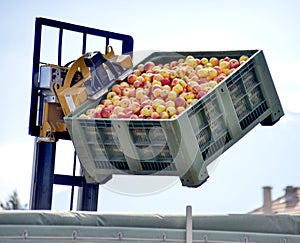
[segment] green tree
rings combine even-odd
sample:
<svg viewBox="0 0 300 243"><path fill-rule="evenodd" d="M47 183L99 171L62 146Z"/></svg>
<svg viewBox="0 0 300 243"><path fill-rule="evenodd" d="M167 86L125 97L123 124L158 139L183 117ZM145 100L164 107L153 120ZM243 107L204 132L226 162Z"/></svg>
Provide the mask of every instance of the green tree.
<svg viewBox="0 0 300 243"><path fill-rule="evenodd" d="M22 206L20 202L18 194L16 190L15 189L11 195L10 195L8 200L5 204L1 202L0 203L0 207L5 210L11 210L24 209L28 206L26 205Z"/></svg>

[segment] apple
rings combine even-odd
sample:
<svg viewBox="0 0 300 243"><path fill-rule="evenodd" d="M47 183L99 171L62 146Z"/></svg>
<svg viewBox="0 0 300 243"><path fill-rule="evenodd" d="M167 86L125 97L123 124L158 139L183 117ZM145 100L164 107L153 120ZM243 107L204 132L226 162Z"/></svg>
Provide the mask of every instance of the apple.
<svg viewBox="0 0 300 243"><path fill-rule="evenodd" d="M153 80L154 82L156 80L161 82L161 79L162 81L165 77L159 73L157 74L155 74Z"/></svg>
<svg viewBox="0 0 300 243"><path fill-rule="evenodd" d="M144 82L149 81L150 81L150 77L148 73L142 73L141 76L140 76L137 78L142 77Z"/></svg>
<svg viewBox="0 0 300 243"><path fill-rule="evenodd" d="M201 60L201 64L204 65L205 65L210 61L205 57L204 57L199 60Z"/></svg>
<svg viewBox="0 0 300 243"><path fill-rule="evenodd" d="M174 60L175 61L171 61L170 64L170 68L176 67L178 65L178 61Z"/></svg>
<svg viewBox="0 0 300 243"><path fill-rule="evenodd" d="M155 109L160 105L165 105L165 101L164 100L160 98L158 98L154 99L151 103L153 108Z"/></svg>
<svg viewBox="0 0 300 243"><path fill-rule="evenodd" d="M101 111L101 117L104 118L109 118L112 113L111 109L107 107L104 107Z"/></svg>
<svg viewBox="0 0 300 243"><path fill-rule="evenodd" d="M120 96L117 95L115 96L111 99L112 101L112 103L114 106L118 106L120 102Z"/></svg>
<svg viewBox="0 0 300 243"><path fill-rule="evenodd" d="M223 81L226 77L226 76L224 73L223 75L221 74L219 75L213 79L219 83Z"/></svg>
<svg viewBox="0 0 300 243"><path fill-rule="evenodd" d="M136 99L140 100L145 94L145 91L142 89L137 90L139 89L137 89L135 93L135 95Z"/></svg>
<svg viewBox="0 0 300 243"><path fill-rule="evenodd" d="M133 84L135 80L136 82L137 79L137 75L133 74L130 74L127 78L128 85L129 84Z"/></svg>
<svg viewBox="0 0 300 243"><path fill-rule="evenodd" d="M128 97L131 98L135 97L136 93L136 89L134 87L130 87L129 90Z"/></svg>
<svg viewBox="0 0 300 243"><path fill-rule="evenodd" d="M197 66L197 62L193 57L191 58L186 59L186 61L185 61L187 64L189 66L193 68L195 68Z"/></svg>
<svg viewBox="0 0 300 243"><path fill-rule="evenodd" d="M140 103L140 107L142 110L145 106L150 105L152 104L150 103L152 103L150 99L146 99Z"/></svg>
<svg viewBox="0 0 300 243"><path fill-rule="evenodd" d="M177 110L176 110L175 106L170 106L166 107L166 112L168 113L169 117L171 117L176 114Z"/></svg>
<svg viewBox="0 0 300 243"><path fill-rule="evenodd" d="M223 70L224 69L228 69L229 65L229 62L225 60L224 60L219 63L219 67Z"/></svg>
<svg viewBox="0 0 300 243"><path fill-rule="evenodd" d="M105 106L111 105L112 104L112 100L108 99L105 99L100 102Z"/></svg>
<svg viewBox="0 0 300 243"><path fill-rule="evenodd" d="M164 87L166 85L170 86L171 84L171 82L169 78L167 77L161 80L161 83Z"/></svg>
<svg viewBox="0 0 300 243"><path fill-rule="evenodd" d="M206 78L208 75L208 69L206 68L201 68L203 69L199 69L197 73L199 78Z"/></svg>
<svg viewBox="0 0 300 243"><path fill-rule="evenodd" d="M185 89L187 87L187 83L182 79L178 79L178 84L179 84Z"/></svg>
<svg viewBox="0 0 300 243"><path fill-rule="evenodd" d="M171 91L171 86L167 85L163 86L162 87L163 90Z"/></svg>
<svg viewBox="0 0 300 243"><path fill-rule="evenodd" d="M121 90L121 95L123 96L127 96L128 97L130 93L131 90L130 87L126 87Z"/></svg>
<svg viewBox="0 0 300 243"><path fill-rule="evenodd" d="M145 81L144 77L142 76L138 76L136 80L141 82L144 83Z"/></svg>
<svg viewBox="0 0 300 243"><path fill-rule="evenodd" d="M216 70L218 75L222 73L222 69L218 66L216 66L212 67Z"/></svg>
<svg viewBox="0 0 300 243"><path fill-rule="evenodd" d="M145 63L144 66L144 71L146 72L153 69L155 66L155 64L153 62L149 61Z"/></svg>
<svg viewBox="0 0 300 243"><path fill-rule="evenodd" d="M135 80L133 84L134 88L136 88L143 87L144 85L144 83L142 81L138 80L136 80L136 82Z"/></svg>
<svg viewBox="0 0 300 243"><path fill-rule="evenodd" d="M130 101L128 98L124 98L120 100L120 106L124 108L129 106L131 102Z"/></svg>
<svg viewBox="0 0 300 243"><path fill-rule="evenodd" d="M142 96L140 100L141 104L142 103L145 101L150 101L150 97L149 96L145 94L145 95Z"/></svg>
<svg viewBox="0 0 300 243"><path fill-rule="evenodd" d="M114 84L112 87L112 91L119 95L121 94L121 88L120 84Z"/></svg>
<svg viewBox="0 0 300 243"><path fill-rule="evenodd" d="M112 114L117 114L124 111L124 108L120 106L115 106L112 111Z"/></svg>
<svg viewBox="0 0 300 243"><path fill-rule="evenodd" d="M129 83L125 81L123 81L120 83L121 89L130 87Z"/></svg>
<svg viewBox="0 0 300 243"><path fill-rule="evenodd" d="M186 100L190 99L194 99L195 98L195 94L192 92L188 92L186 93L185 93L184 97Z"/></svg>
<svg viewBox="0 0 300 243"><path fill-rule="evenodd" d="M191 93L192 91L195 95L196 94L202 90L201 86L198 84L196 86L195 84L192 88L192 89Z"/></svg>
<svg viewBox="0 0 300 243"><path fill-rule="evenodd" d="M144 68L144 64L139 64L137 67L137 68L140 72L144 72L145 71Z"/></svg>
<svg viewBox="0 0 300 243"><path fill-rule="evenodd" d="M135 114L132 110L128 109L130 108L128 107L127 106L128 110L124 110L126 117L126 118L130 118L131 116Z"/></svg>
<svg viewBox="0 0 300 243"><path fill-rule="evenodd" d="M113 119L118 118L117 114L113 114L113 113L108 117L111 119Z"/></svg>
<svg viewBox="0 0 300 243"><path fill-rule="evenodd" d="M223 58L223 60L229 62L231 58L227 56Z"/></svg>
<svg viewBox="0 0 300 243"><path fill-rule="evenodd" d="M202 90L198 92L196 96L196 100L197 98L198 100L202 98L207 92L203 90Z"/></svg>
<svg viewBox="0 0 300 243"><path fill-rule="evenodd" d="M165 105L161 104L156 107L156 111L159 115L160 114L164 111L166 110L166 109Z"/></svg>
<svg viewBox="0 0 300 243"><path fill-rule="evenodd" d="M95 109L97 111L101 111L103 107L106 107L102 104L98 104Z"/></svg>
<svg viewBox="0 0 300 243"><path fill-rule="evenodd" d="M132 116L131 114L129 118L132 119L138 119L139 118L137 114L132 114Z"/></svg>
<svg viewBox="0 0 300 243"><path fill-rule="evenodd" d="M160 93L160 97L164 99L167 99L168 97L168 95L170 91L166 89L162 89Z"/></svg>
<svg viewBox="0 0 300 243"><path fill-rule="evenodd" d="M186 72L183 68L179 68L176 72L176 76L180 78L181 78L185 77L186 73Z"/></svg>
<svg viewBox="0 0 300 243"><path fill-rule="evenodd" d="M94 118L102 118L101 111L100 109L100 111L96 111L93 115Z"/></svg>
<svg viewBox="0 0 300 243"><path fill-rule="evenodd" d="M152 87L152 83L149 81L145 81L144 86L142 86L146 89L150 89Z"/></svg>
<svg viewBox="0 0 300 243"><path fill-rule="evenodd" d="M155 98L160 97L160 96L162 89L160 88L154 88L156 89L152 89L152 96Z"/></svg>
<svg viewBox="0 0 300 243"><path fill-rule="evenodd" d="M152 112L150 117L153 119L157 119L161 117L160 116L158 112L154 111Z"/></svg>
<svg viewBox="0 0 300 243"><path fill-rule="evenodd" d="M169 77L169 73L167 69L165 68L161 70L160 69L159 74L164 78L168 78Z"/></svg>
<svg viewBox="0 0 300 243"><path fill-rule="evenodd" d="M83 113L84 114L81 114L77 117L80 119L89 119L89 115L88 117L87 115Z"/></svg>
<svg viewBox="0 0 300 243"><path fill-rule="evenodd" d="M182 85L180 85L179 83L175 85L172 89L172 91L174 91L177 95L181 93L182 91L183 93L183 89Z"/></svg>
<svg viewBox="0 0 300 243"><path fill-rule="evenodd" d="M140 112L143 116L148 117L152 116L151 115L154 111L153 107L151 107L153 106L149 104L147 105L146 105L142 108Z"/></svg>
<svg viewBox="0 0 300 243"><path fill-rule="evenodd" d="M168 95L167 101L168 100L175 100L178 95L177 94L175 91L171 90Z"/></svg>
<svg viewBox="0 0 300 243"><path fill-rule="evenodd" d="M163 119L169 119L169 115L168 112L164 111L162 113L161 111L160 118Z"/></svg>
<svg viewBox="0 0 300 243"><path fill-rule="evenodd" d="M127 118L126 114L123 112L121 112L115 115L117 115L117 118Z"/></svg>
<svg viewBox="0 0 300 243"><path fill-rule="evenodd" d="M177 114L181 114L182 113L185 111L185 107L181 106L180 106L176 108L177 112Z"/></svg>
<svg viewBox="0 0 300 243"><path fill-rule="evenodd" d="M169 100L167 102L166 100L165 106L167 107L171 107L169 106L175 107L175 102L173 100Z"/></svg>
<svg viewBox="0 0 300 243"><path fill-rule="evenodd" d="M184 108L186 104L186 100L182 97L178 96L180 97L177 97L174 101L176 107L183 106Z"/></svg>
<svg viewBox="0 0 300 243"><path fill-rule="evenodd" d="M113 97L117 95L114 91L110 91L110 93L109 91L106 97L108 99L112 99Z"/></svg>
<svg viewBox="0 0 300 243"><path fill-rule="evenodd" d="M240 64L241 64L247 61L249 58L247 55L243 55L239 57L239 60Z"/></svg>
<svg viewBox="0 0 300 243"><path fill-rule="evenodd" d="M217 70L214 68L208 68L208 75L211 79L215 78L218 74Z"/></svg>
<svg viewBox="0 0 300 243"><path fill-rule="evenodd" d="M230 60L228 64L229 69L235 68L239 67L240 64L238 60L234 58Z"/></svg>
<svg viewBox="0 0 300 243"><path fill-rule="evenodd" d="M217 66L219 63L219 62L218 58L214 57L212 57L209 59L209 63L211 63L213 67Z"/></svg>
<svg viewBox="0 0 300 243"><path fill-rule="evenodd" d="M137 77L141 75L142 74L142 70L141 72L138 68L134 70L133 69L132 74L133 74L137 76Z"/></svg>
<svg viewBox="0 0 300 243"><path fill-rule="evenodd" d="M170 70L169 75L169 79L173 80L173 79L177 77L176 71L174 70Z"/></svg>
<svg viewBox="0 0 300 243"><path fill-rule="evenodd" d="M189 107L193 105L197 100L198 99L187 99L186 102L186 106Z"/></svg>
<svg viewBox="0 0 300 243"><path fill-rule="evenodd" d="M153 80L152 82L152 86L162 86L162 85L161 81L157 80Z"/></svg>
<svg viewBox="0 0 300 243"><path fill-rule="evenodd" d="M136 102L132 102L129 106L129 107L133 113L135 113L139 112L141 104L140 106L140 103L135 101Z"/></svg>

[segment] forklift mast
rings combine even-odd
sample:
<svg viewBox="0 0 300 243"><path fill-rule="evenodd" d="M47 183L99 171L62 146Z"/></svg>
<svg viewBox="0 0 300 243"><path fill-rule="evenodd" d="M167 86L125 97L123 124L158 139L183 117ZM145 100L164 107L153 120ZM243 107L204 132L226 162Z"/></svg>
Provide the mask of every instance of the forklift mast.
<svg viewBox="0 0 300 243"><path fill-rule="evenodd" d="M41 63L48 63L48 60L41 60L41 54L42 48L47 48L47 46L42 46L42 34L48 29L42 29L45 27L54 29L58 31L57 56L57 66L62 67L63 45L72 45L72 43L67 43L64 39L64 32L69 31L82 34L82 42L81 51L82 55L86 53L88 46L88 37L99 37L105 40L105 45L102 50L96 50L106 54L108 46L114 41L120 41L122 54L133 52L133 40L132 36L92 28L49 19L43 18L36 18L33 56L32 85L29 124L29 135L35 136L34 147L34 153L30 201L30 209L44 209L49 210L52 206L53 185L63 185L72 187L70 205L70 210L73 210L73 203L74 187L79 187L78 201L77 210L84 211L97 211L99 184L91 184L87 183L83 175L75 176L76 166L76 154L74 151L74 158L73 171L68 175L54 174L56 147L58 139L70 140L70 135L61 125L53 132L49 133L49 137L41 136L41 132L45 134L45 116L50 116L46 119L56 122L63 114L61 108L58 102L54 102L55 99L45 93L45 86L39 82L40 70ZM65 75L64 70L63 71L56 76ZM100 42L98 47L101 48Z"/></svg>

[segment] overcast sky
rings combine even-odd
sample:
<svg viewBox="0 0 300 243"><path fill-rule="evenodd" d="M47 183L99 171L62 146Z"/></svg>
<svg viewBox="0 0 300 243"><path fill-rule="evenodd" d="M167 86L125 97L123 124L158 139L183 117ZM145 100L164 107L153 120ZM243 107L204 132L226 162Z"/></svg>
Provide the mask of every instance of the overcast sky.
<svg viewBox="0 0 300 243"><path fill-rule="evenodd" d="M300 87L299 72L300 62L299 1L285 0L261 1L257 0L245 2L241 1L179 1L175 0L157 1L125 1L117 0L103 1L97 0L84 1L22 1L13 0L3 3L0 10L1 52L1 62L2 74L0 78L2 93L0 97L1 112L0 141L1 166L0 175L0 201L5 201L10 193L16 188L24 205L29 202L34 142L34 138L28 135L29 108L30 104L32 61L35 17L43 17L110 31L131 35L134 39L134 51L154 50L179 51L211 51L257 49L263 50L286 115L272 127L257 126L239 142L223 154L216 162L216 166L208 181L197 189L183 188L177 178L161 178L158 186L155 178L140 178L134 177L117 179L100 188L99 211L106 212L153 212L168 213L185 212L185 205L192 205L195 213L246 213L262 205L262 187L267 185L273 187L273 198L281 196L285 187L289 185L300 186L300 153L299 149L300 121ZM56 173L72 173L73 147L71 141L59 141L57 145ZM69 202L60 200L68 188L60 186L54 186L54 209L68 209ZM57 40L50 34L43 49L45 61L53 61L52 45ZM128 188L134 191L140 190L133 186L138 184L146 186L150 195L128 192ZM72 43L67 49L66 61L78 56ZM118 183L128 185L127 189L116 186Z"/></svg>

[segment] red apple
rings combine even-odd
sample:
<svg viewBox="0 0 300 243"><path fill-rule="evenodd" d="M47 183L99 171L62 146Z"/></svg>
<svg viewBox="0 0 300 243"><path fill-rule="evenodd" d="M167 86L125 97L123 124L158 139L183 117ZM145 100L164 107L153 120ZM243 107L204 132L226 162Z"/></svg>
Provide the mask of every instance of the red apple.
<svg viewBox="0 0 300 243"><path fill-rule="evenodd" d="M135 80L136 82L137 79L137 75L133 74L131 74L127 77L127 81L129 84L133 84Z"/></svg>
<svg viewBox="0 0 300 243"><path fill-rule="evenodd" d="M202 90L198 92L196 96L196 99L200 99L208 92L206 92Z"/></svg>
<svg viewBox="0 0 300 243"><path fill-rule="evenodd" d="M171 84L171 82L169 78L165 78L161 80L161 83L163 86L168 85L170 86Z"/></svg>
<svg viewBox="0 0 300 243"><path fill-rule="evenodd" d="M136 88L143 87L144 85L144 83L138 80L136 80L135 82L134 80L133 86Z"/></svg>
<svg viewBox="0 0 300 243"><path fill-rule="evenodd" d="M109 118L112 113L111 109L107 107L104 107L101 111L101 117L104 118Z"/></svg>
<svg viewBox="0 0 300 243"><path fill-rule="evenodd" d="M176 107L182 106L185 107L186 103L186 101L183 97L179 96L180 97L177 97L174 101Z"/></svg>
<svg viewBox="0 0 300 243"><path fill-rule="evenodd" d="M144 71L146 72L150 70L152 70L155 65L153 62L149 61L145 63L144 66Z"/></svg>
<svg viewBox="0 0 300 243"><path fill-rule="evenodd" d="M112 91L119 95L121 94L121 86L118 84L114 84L112 87Z"/></svg>
<svg viewBox="0 0 300 243"><path fill-rule="evenodd" d="M229 69L236 68L240 65L240 64L238 60L233 58L233 59L230 60L228 64Z"/></svg>

